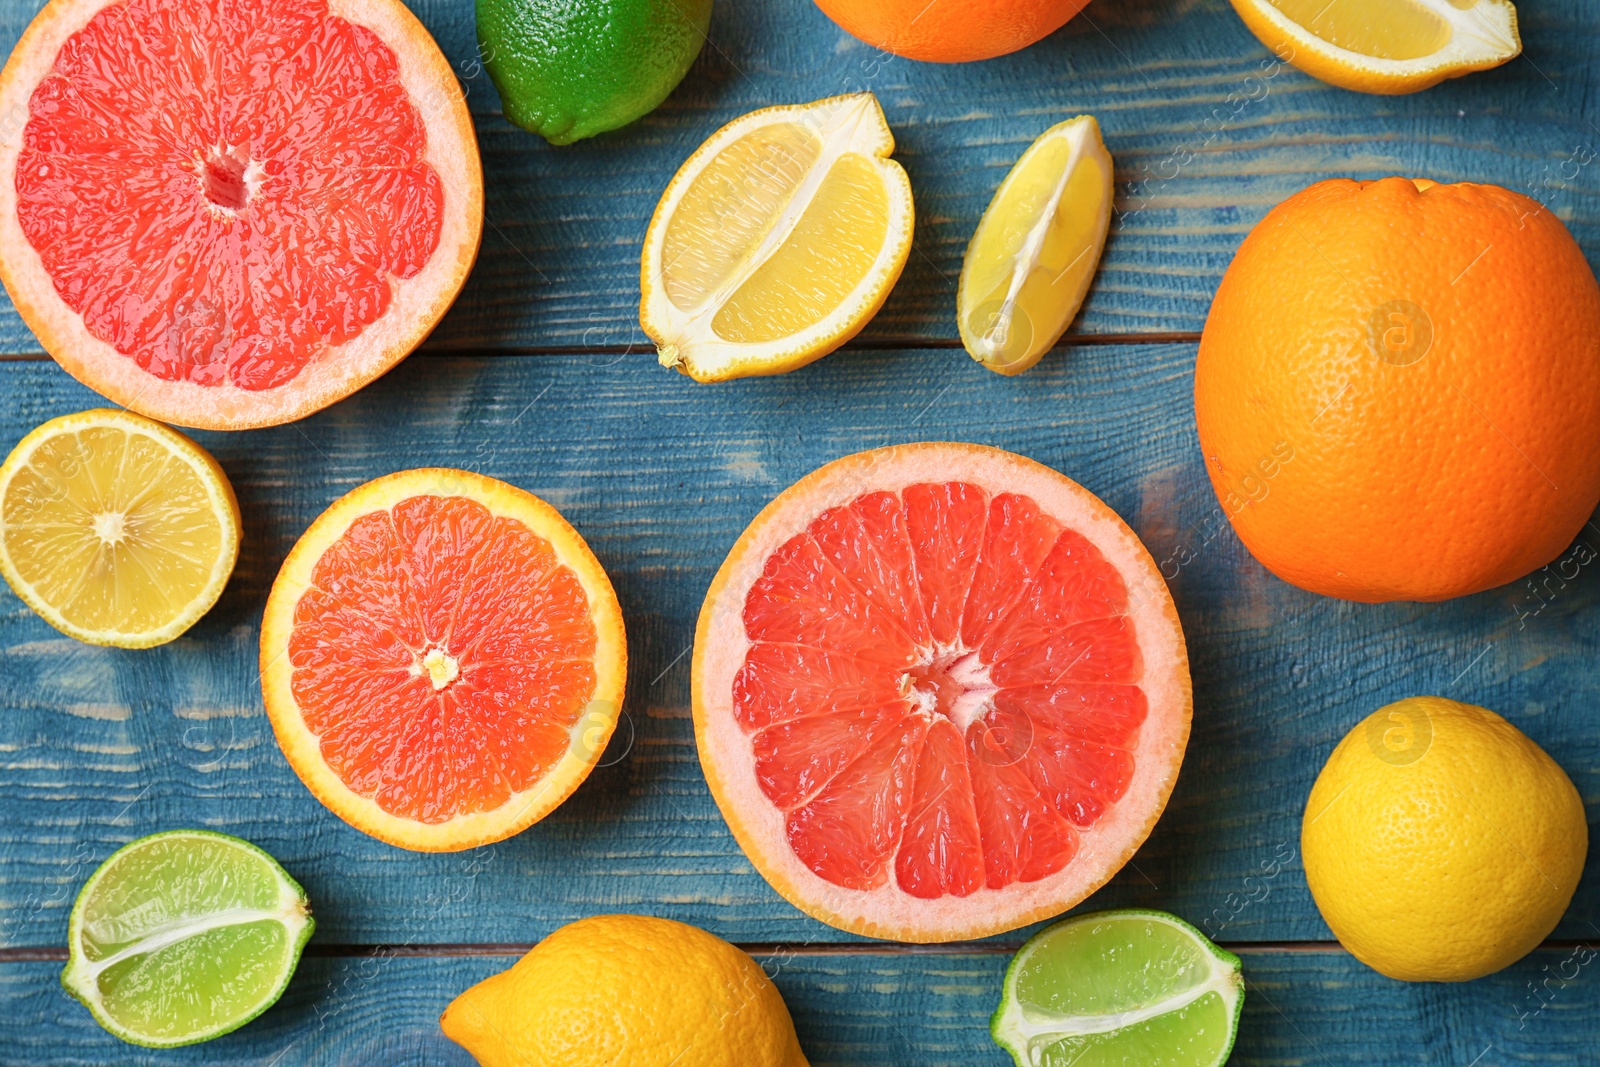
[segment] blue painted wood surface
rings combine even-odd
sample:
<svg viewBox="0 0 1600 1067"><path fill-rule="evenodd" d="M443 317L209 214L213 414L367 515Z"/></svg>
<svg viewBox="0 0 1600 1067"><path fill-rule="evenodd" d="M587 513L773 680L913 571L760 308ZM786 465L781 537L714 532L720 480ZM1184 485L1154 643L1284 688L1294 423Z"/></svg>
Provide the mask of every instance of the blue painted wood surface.
<svg viewBox="0 0 1600 1067"><path fill-rule="evenodd" d="M462 1063L433 1025L451 995L511 961L504 957L352 958L348 945L529 943L569 919L604 911L648 912L692 921L744 945L785 945L778 977L814 1063L999 1064L986 1030L1013 933L979 954L927 956L876 943L863 955L813 954L854 939L807 919L776 896L742 857L705 790L688 725L688 652L701 595L727 547L770 496L828 458L888 442L957 438L1013 448L1075 476L1130 520L1169 575L1189 640L1196 685L1195 737L1169 810L1135 860L1086 906L1146 905L1177 911L1227 943L1321 942L1317 950L1247 952L1251 992L1235 1063L1591 1062L1600 989L1587 955L1552 946L1495 977L1461 986L1406 986L1378 977L1338 950L1310 900L1296 854L1301 804L1328 750L1353 723L1387 700L1428 691L1485 704L1507 715L1562 762L1593 812L1600 801L1599 577L1519 585L1440 605L1359 606L1312 597L1265 574L1228 530L1201 472L1189 399L1194 343L1213 287L1242 235L1276 201L1321 177L1399 173L1498 182L1544 199L1600 259L1600 187L1593 156L1596 34L1593 0L1522 5L1526 59L1407 98L1345 94L1271 62L1223 0L1100 0L1058 35L1012 58L952 68L887 59L843 36L806 0L724 0L703 57L666 106L632 128L561 150L508 125L474 62L469 2L422 0L414 5L462 74L482 141L488 190L485 248L464 296L420 354L359 395L293 427L200 438L225 466L241 497L247 536L238 569L220 605L180 642L144 653L90 648L60 637L7 592L0 594L0 1063ZM602 768L553 816L511 841L451 857L402 853L351 830L312 800L282 759L261 710L253 663L261 606L279 562L311 518L350 486L398 468L439 464L477 469L544 495L578 525L612 575L629 620L631 674L625 721ZM720 123L755 107L867 88L882 98L918 197L917 251L887 307L850 351L786 377L705 388L656 367L635 323L637 246L658 193L681 160ZM320 924L311 957L280 1007L224 1042L144 1059L103 1036L54 983L59 962L23 959L61 946L71 898L97 863L132 837L185 824L237 832L275 853L310 891ZM1099 116L1118 164L1119 212L1103 268L1075 332L1103 342L1064 347L1017 381L990 375L949 345L961 251L994 186L1024 145L1050 123L1085 110ZM100 402L46 360L0 362L0 446L45 419ZM1591 871L1555 937L1600 940L1600 891ZM0 354L37 354L37 343L0 299ZM20 34L35 4L0 0L0 44Z"/></svg>

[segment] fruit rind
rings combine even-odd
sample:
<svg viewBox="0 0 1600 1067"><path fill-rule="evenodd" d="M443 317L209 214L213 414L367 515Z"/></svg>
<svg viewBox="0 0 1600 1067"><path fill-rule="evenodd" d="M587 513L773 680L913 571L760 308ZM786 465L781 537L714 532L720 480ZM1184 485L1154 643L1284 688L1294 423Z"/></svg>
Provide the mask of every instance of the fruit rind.
<svg viewBox="0 0 1600 1067"><path fill-rule="evenodd" d="M476 11L479 45L484 64L497 88L507 120L541 136L553 145L562 146L628 125L661 105L690 70L706 39L712 12L712 0L645 0L641 3L597 5L608 9L608 34L584 33L575 26L561 26L557 42L541 41L537 33L551 29L548 24L530 30L527 3L516 0L477 0ZM602 102L574 100L597 90L589 85L554 84L572 76L570 71L545 72L541 62L573 45L582 45L582 62L595 69L638 68L639 41L649 41L649 52L659 68L664 55L674 57L666 74L648 73L651 81L645 92L635 85L627 92L610 92ZM662 21L679 23L668 32L659 28ZM540 106L533 106L528 97L541 96ZM543 56L533 55L541 46L547 50Z"/></svg>
<svg viewBox="0 0 1600 1067"><path fill-rule="evenodd" d="M1195 1063L1192 1067L1220 1067L1227 1062L1236 1041L1244 1000L1244 981L1239 957L1217 945L1191 924L1172 914L1156 910L1131 908L1109 910L1074 916L1053 924L1031 937L1011 960L1002 981L1001 999L990 1021L991 1036L995 1042L1013 1056L1018 1067L1032 1067L1033 1063L1025 1041L1017 1031L1014 1013L1021 1010L1015 996L1015 987L1022 965L1057 931L1081 924L1120 919L1139 919L1162 923L1183 931L1214 960L1212 980L1220 980L1214 989L1231 1008L1231 1026L1228 1044L1210 1064Z"/></svg>
<svg viewBox="0 0 1600 1067"><path fill-rule="evenodd" d="M681 166L666 187L650 220L641 254L641 328L658 346L661 364L703 383L786 373L826 356L857 335L882 307L909 257L915 218L909 177L892 155L895 140L876 96L869 91L832 97L805 104L768 107L741 116L712 134ZM725 341L713 336L706 308L714 306L711 298L694 314L676 308L657 279L663 264L667 224L696 177L713 157L750 130L778 122L792 122L822 134L833 126L851 125L847 150L866 157L885 183L891 210L888 235L872 267L835 310L819 322L795 334L768 342L744 344Z"/></svg>
<svg viewBox="0 0 1600 1067"><path fill-rule="evenodd" d="M200 1043L225 1035L253 1021L280 999L295 971L304 948L316 928L305 891L274 857L249 841L214 831L186 829L160 832L134 840L118 849L96 869L80 890L69 918L69 960L60 977L63 988L89 1010L99 1025L125 1042L147 1048L173 1048ZM133 1032L117 1023L103 1010L91 976L79 972L89 965L81 950L83 908L93 889L123 856L153 842L182 837L218 840L264 863L279 882L280 900L286 904L285 913L279 920L292 934L284 970L270 994L251 1012L214 1029L176 1039L160 1039Z"/></svg>
<svg viewBox="0 0 1600 1067"><path fill-rule="evenodd" d="M1445 80L1503 65L1522 52L1516 9L1508 0L1480 0L1470 8L1462 9L1448 3L1425 5L1452 24L1453 34L1450 44L1427 60L1394 60L1356 53L1320 39L1308 48L1304 40L1315 37L1267 0L1229 0L1247 27L1276 56L1319 80L1343 89L1379 95L1404 95L1427 89ZM1467 17L1466 12L1493 18L1505 39L1464 59L1458 20Z"/></svg>
<svg viewBox="0 0 1600 1067"><path fill-rule="evenodd" d="M187 436L163 424L122 409L98 408L53 418L27 434L0 465L0 502L4 498L14 476L25 466L41 444L57 436L96 427L113 426L126 432L142 434L162 442L173 456L186 462L206 489L221 527L220 542L225 548L213 565L212 576L205 591L164 627L146 634L124 634L83 629L67 621L56 607L44 601L22 577L10 555L4 536L0 536L0 573L15 594L50 625L62 633L87 644L135 649L150 648L172 641L188 630L213 607L223 592L236 563L243 534L237 500L228 477L214 457Z"/></svg>
<svg viewBox="0 0 1600 1067"><path fill-rule="evenodd" d="M1531 197L1492 185L1388 177L1373 181L1318 181L1276 205L1245 237L1213 296L1194 367L1195 422L1206 470L1222 510L1251 554L1278 577L1311 592L1363 602L1442 600L1493 589L1552 562L1572 545L1600 501L1600 456L1590 442L1600 415L1600 366L1593 358L1593 338L1600 334L1600 287L1580 247L1557 216ZM1373 324L1408 304L1407 320L1428 324L1429 346L1395 363Z"/></svg>
<svg viewBox="0 0 1600 1067"><path fill-rule="evenodd" d="M1513 723L1488 708L1436 696L1413 696L1385 705L1352 726L1329 755L1309 793L1301 822L1301 851L1307 884L1321 917L1352 956L1387 977L1401 981L1467 982L1510 966L1544 941L1560 923L1582 878L1588 847L1588 828L1583 799L1561 764Z"/></svg>
<svg viewBox="0 0 1600 1067"><path fill-rule="evenodd" d="M576 789L600 760L621 713L626 679L627 653L623 619L610 579L581 536L554 507L533 494L503 482L471 472L444 468L424 468L398 472L363 484L334 502L313 522L288 555L270 591L262 623L260 665L263 700L279 744L291 766L318 800L350 825L392 845L418 851L457 851L505 839L544 818ZM530 789L512 795L498 810L457 816L433 825L395 816L349 788L322 760L318 739L306 725L294 697L287 651L296 607L322 554L360 517L417 495L462 496L486 505L492 513L516 519L549 543L560 563L572 571L584 589L596 633L595 686L584 721L590 723L581 746L570 747L559 763Z"/></svg>
<svg viewBox="0 0 1600 1067"><path fill-rule="evenodd" d="M739 537L710 585L697 622L691 682L697 752L714 800L747 857L774 889L798 909L841 930L866 936L921 943L979 938L1052 917L1074 906L1110 879L1143 843L1170 798L1190 732L1192 693L1182 629L1170 593L1142 542L1110 508L1059 472L1022 456L982 445L931 442L886 447L842 457L802 478L767 505ZM800 861L784 836L782 813L761 794L749 794L754 780L752 744L732 718L730 687L748 644L741 621L745 598L762 569L748 563L762 561L825 510L876 490L897 489L916 482L964 479L1032 496L1042 507L1089 539L1120 568L1145 656L1146 675L1140 684L1162 716L1152 714L1140 732L1135 776L1121 802L1085 835L1079 857L1051 877L997 891L981 889L964 898L943 897L931 909L928 901L897 901L893 884L868 891L846 889L822 879ZM1132 812L1141 797L1146 817L1135 820Z"/></svg>
<svg viewBox="0 0 1600 1067"><path fill-rule="evenodd" d="M957 326L964 346L969 355L983 367L1007 376L1018 375L1034 366L1059 340L1076 316L1093 282L1109 231L1113 194L1113 161L1105 146L1098 122L1092 115L1080 115L1055 125L1044 132L1024 151L995 192L968 244L957 292ZM1045 339L1035 338L1030 351L1021 358L1008 363L995 362L983 351L985 344L970 329L969 287L975 255L988 239L988 230L1000 225L999 212L1027 162L1051 140L1064 137L1074 146L1062 184L1085 155L1094 156L1101 164L1105 177L1102 202L1099 207L1094 237L1088 253L1090 266L1080 287L1063 303L1071 306L1058 332ZM1064 206L1059 196L1050 206L1050 217ZM1048 218L1038 224L1048 226Z"/></svg>
<svg viewBox="0 0 1600 1067"><path fill-rule="evenodd" d="M389 311L352 341L323 353L285 385L258 391L158 379L89 331L81 316L62 300L19 221L15 174L33 90L52 67L63 44L113 0L50 0L31 21L0 74L0 214L0 282L23 318L48 353L77 380L115 402L162 422L202 429L235 430L275 425L303 418L361 388L393 367L425 339L455 299L475 260L482 236L482 173L473 122L455 74L424 26L400 0L328 0L329 13L372 30L396 56L400 79L426 127L427 161L438 174L445 198L439 243L424 269L409 279L390 278L392 297Z"/></svg>

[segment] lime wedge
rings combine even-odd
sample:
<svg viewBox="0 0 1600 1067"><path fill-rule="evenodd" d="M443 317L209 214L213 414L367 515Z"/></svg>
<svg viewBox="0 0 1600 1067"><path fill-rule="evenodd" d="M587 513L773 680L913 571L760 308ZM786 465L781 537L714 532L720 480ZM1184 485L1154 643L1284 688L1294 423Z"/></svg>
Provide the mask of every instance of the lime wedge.
<svg viewBox="0 0 1600 1067"><path fill-rule="evenodd" d="M1055 924L1030 939L1014 957L1005 977L1000 1004L991 1020L991 1035L1023 1067L1211 1067L1225 1063L1234 1043L1244 992L1240 959L1211 943L1191 925L1164 912L1131 909L1092 913Z"/></svg>
<svg viewBox="0 0 1600 1067"><path fill-rule="evenodd" d="M314 926L304 892L270 855L246 841L213 831L177 830L146 836L119 849L94 872L78 895L69 923L69 961L61 976L66 990L85 1004L101 1026L124 1041L148 1047L173 1047L208 1040L238 1028L272 1005L285 989Z"/></svg>

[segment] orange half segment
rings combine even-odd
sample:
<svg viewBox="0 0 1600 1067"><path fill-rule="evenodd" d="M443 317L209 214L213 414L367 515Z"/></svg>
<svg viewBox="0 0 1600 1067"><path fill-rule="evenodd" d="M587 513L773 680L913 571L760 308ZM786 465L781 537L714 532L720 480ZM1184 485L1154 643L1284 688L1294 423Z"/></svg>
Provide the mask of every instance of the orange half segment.
<svg viewBox="0 0 1600 1067"><path fill-rule="evenodd" d="M974 938L1018 927L1073 907L1112 876L1144 841L1173 788L1190 730L1191 694L1184 640L1171 597L1153 561L1132 531L1094 495L1048 467L997 449L965 444L915 444L858 453L825 466L781 494L742 534L712 584L699 619L692 675L698 751L714 797L746 854L778 892L811 916L850 932L917 942Z"/></svg>
<svg viewBox="0 0 1600 1067"><path fill-rule="evenodd" d="M607 576L581 536L548 504L520 488L457 469L420 469L390 475L358 487L321 514L293 548L271 590L262 629L261 672L264 703L285 757L316 797L352 826L394 845L428 852L464 849L503 839L545 817L584 780L605 748L620 711L627 668L621 610Z"/></svg>

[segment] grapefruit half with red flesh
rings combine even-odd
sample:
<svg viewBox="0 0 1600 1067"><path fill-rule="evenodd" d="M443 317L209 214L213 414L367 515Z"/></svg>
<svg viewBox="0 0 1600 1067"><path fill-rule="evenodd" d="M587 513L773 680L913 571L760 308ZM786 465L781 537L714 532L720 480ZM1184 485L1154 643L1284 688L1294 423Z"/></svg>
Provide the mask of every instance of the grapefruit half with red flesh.
<svg viewBox="0 0 1600 1067"><path fill-rule="evenodd" d="M477 252L482 224L482 177L472 125L458 82L427 31L398 0L51 0L32 21L0 75L0 278L23 318L52 356L79 380L119 404L166 422L218 430L263 426L301 418L349 394L396 364L428 334L460 290Z"/></svg>
<svg viewBox="0 0 1600 1067"><path fill-rule="evenodd" d="M261 632L261 677L265 707L287 761L321 802L356 828L395 845L422 851L459 850L503 839L546 816L584 780L603 752L619 715L627 669L622 614L609 580L583 539L550 505L519 488L469 472L423 468L383 477L352 490L319 517L290 552L269 595Z"/></svg>
<svg viewBox="0 0 1600 1067"><path fill-rule="evenodd" d="M745 854L781 895L817 919L854 933L915 942L969 939L1008 930L1070 909L1110 878L1146 839L1175 783L1189 733L1192 703L1185 644L1171 596L1139 538L1096 496L1050 468L996 448L930 442L878 449L831 462L788 489L759 514L732 549L709 590L698 624L693 665L693 705L699 755L712 792Z"/></svg>

